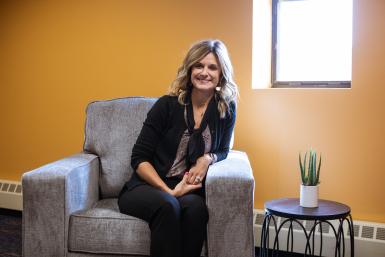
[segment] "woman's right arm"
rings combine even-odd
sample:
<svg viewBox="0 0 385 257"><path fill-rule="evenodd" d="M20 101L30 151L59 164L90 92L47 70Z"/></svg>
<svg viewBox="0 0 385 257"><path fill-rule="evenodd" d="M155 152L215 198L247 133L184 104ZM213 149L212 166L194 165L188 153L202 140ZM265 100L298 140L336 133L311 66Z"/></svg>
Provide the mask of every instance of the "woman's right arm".
<svg viewBox="0 0 385 257"><path fill-rule="evenodd" d="M138 168L139 164L143 162L147 162L152 163L154 158L155 151L157 147L167 128L170 112L170 102L168 96L163 96L157 100L148 113L138 137L134 145L132 150L131 161L131 166L135 172Z"/></svg>
<svg viewBox="0 0 385 257"><path fill-rule="evenodd" d="M163 191L173 194L172 191L165 183L160 177L150 162L144 161L139 164L136 171L139 176L146 182L152 186Z"/></svg>

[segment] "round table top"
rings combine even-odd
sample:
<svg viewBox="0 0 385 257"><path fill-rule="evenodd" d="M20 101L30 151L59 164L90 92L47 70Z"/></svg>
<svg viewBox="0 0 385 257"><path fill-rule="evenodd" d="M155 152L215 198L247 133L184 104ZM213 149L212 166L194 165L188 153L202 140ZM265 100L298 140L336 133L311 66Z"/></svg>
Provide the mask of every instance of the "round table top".
<svg viewBox="0 0 385 257"><path fill-rule="evenodd" d="M283 198L269 201L265 203L265 210L270 213L274 215L287 218L291 218L307 220L330 220L344 218L349 215L351 210L350 207L344 204L332 201L326 200L319 200L318 207L312 208L308 208L300 206L300 202L299 198Z"/></svg>

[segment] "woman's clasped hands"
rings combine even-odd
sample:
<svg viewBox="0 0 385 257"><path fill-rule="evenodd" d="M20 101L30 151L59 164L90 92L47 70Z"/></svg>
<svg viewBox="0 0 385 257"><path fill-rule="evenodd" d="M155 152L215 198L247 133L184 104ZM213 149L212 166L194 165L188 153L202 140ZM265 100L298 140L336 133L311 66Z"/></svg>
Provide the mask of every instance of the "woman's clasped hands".
<svg viewBox="0 0 385 257"><path fill-rule="evenodd" d="M176 197L178 197L186 194L190 192L191 191L198 189L202 187L202 182L207 173L208 167L211 161L211 159L206 157L205 155L197 159L196 164L192 166L190 170L184 174L183 178L172 191L172 194Z"/></svg>
<svg viewBox="0 0 385 257"><path fill-rule="evenodd" d="M198 189L202 187L202 183L196 184L192 184L188 183L188 180L189 172L186 172L183 177L183 178L176 186L172 191L172 195L176 197L179 197L184 195L190 192L190 191Z"/></svg>

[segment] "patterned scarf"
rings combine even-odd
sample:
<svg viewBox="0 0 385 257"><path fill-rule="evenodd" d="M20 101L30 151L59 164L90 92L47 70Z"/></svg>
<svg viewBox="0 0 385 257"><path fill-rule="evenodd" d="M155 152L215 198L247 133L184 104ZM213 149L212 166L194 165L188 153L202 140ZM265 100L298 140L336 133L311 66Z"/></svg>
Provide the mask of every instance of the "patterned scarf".
<svg viewBox="0 0 385 257"><path fill-rule="evenodd" d="M209 120L215 117L216 110L217 103L216 105L215 97L212 97L207 107L199 128L194 129L195 124L194 117L193 109L191 101L186 105L185 105L187 117L186 121L188 130L190 137L188 143L187 150L186 163L188 169L195 164L198 158L204 155L205 147L205 143L203 138L202 133L206 128Z"/></svg>

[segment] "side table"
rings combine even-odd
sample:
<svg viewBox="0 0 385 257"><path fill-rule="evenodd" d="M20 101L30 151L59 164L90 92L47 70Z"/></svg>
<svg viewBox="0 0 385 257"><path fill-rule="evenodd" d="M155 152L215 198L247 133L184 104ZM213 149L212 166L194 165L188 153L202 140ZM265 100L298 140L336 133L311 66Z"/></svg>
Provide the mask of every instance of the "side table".
<svg viewBox="0 0 385 257"><path fill-rule="evenodd" d="M274 226L275 232L274 243L272 251L272 256L278 256L279 246L279 234L283 226L288 222L287 251L293 252L293 223L298 224L302 229L306 238L305 256L314 256L316 226L319 226L320 230L320 251L319 256L322 256L322 223L326 223L330 225L336 240L335 252L335 256L345 256L345 246L343 225L346 220L349 229L351 257L354 257L354 240L353 221L350 212L351 212L350 207L344 204L332 201L324 200L319 200L319 206L315 208L305 208L300 206L299 202L299 198L284 198L280 199L276 199L265 203L265 215L262 227L261 238L260 257L269 257L269 229L271 221ZM308 232L299 220L310 220L315 222L312 227ZM330 221L332 220L339 220L339 224L337 230ZM282 218L278 227L275 216L277 216Z"/></svg>

